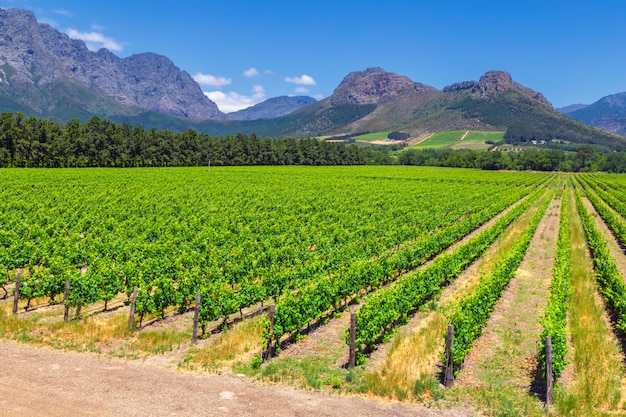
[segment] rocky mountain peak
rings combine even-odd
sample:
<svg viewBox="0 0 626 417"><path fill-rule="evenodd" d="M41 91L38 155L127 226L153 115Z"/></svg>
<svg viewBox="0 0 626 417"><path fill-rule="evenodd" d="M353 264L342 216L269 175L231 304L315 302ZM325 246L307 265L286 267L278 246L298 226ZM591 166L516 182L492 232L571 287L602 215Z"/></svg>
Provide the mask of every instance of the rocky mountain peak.
<svg viewBox="0 0 626 417"><path fill-rule="evenodd" d="M489 71L480 77L478 84L485 93L498 92L505 91L511 89L513 85L513 80L509 72L502 71Z"/></svg>
<svg viewBox="0 0 626 417"><path fill-rule="evenodd" d="M509 73L504 71L489 71L480 77L480 81L469 81L453 84L444 88L443 92L452 92L470 90L472 94L476 95L487 96L511 90L515 91L551 107L549 101L541 94L514 81Z"/></svg>
<svg viewBox="0 0 626 417"><path fill-rule="evenodd" d="M357 72L353 72L347 75L336 89L330 99L332 105L349 103L362 105L367 104L377 104L383 102L389 101L395 97L410 92L421 92L435 89L434 88L423 84L414 82L407 77L386 71L381 68L370 68L363 71Z"/></svg>
<svg viewBox="0 0 626 417"><path fill-rule="evenodd" d="M95 112L97 108L107 107L109 102L141 112L150 111L189 120L220 119L224 117L215 103L206 97L199 86L188 73L180 70L166 57L151 53L135 55L122 59L105 49L94 52L90 51L82 41L70 39L67 35L59 32L47 24L39 24L31 11L17 9L0 10L0 89L4 94L43 115L61 107L79 104L85 112ZM59 85L71 85L83 91L81 103L66 103L49 92Z"/></svg>

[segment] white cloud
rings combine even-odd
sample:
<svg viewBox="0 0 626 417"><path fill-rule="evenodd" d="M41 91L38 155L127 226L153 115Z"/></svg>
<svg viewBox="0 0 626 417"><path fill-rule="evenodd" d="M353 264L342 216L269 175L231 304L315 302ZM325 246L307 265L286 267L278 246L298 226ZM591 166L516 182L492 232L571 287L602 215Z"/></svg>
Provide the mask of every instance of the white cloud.
<svg viewBox="0 0 626 417"><path fill-rule="evenodd" d="M225 86L231 84L232 79L223 77L218 77L213 75L205 74L198 72L193 77L195 81L202 85L210 86L215 87L220 87Z"/></svg>
<svg viewBox="0 0 626 417"><path fill-rule="evenodd" d="M74 17L74 13L70 11L63 9L55 9L54 8L53 13L67 17L72 18L70 17Z"/></svg>
<svg viewBox="0 0 626 417"><path fill-rule="evenodd" d="M96 51L101 48L105 48L111 51L119 52L123 50L123 46L121 44L99 32L82 32L69 28L66 33L69 37L75 39L79 39L85 42L88 49L92 51Z"/></svg>
<svg viewBox="0 0 626 417"><path fill-rule="evenodd" d="M324 95L320 94L317 94L313 95L313 97L314 98L319 101L320 100L324 99L325 98Z"/></svg>
<svg viewBox="0 0 626 417"><path fill-rule="evenodd" d="M224 92L220 91L206 92L204 94L217 104L218 108L225 113L229 113L244 109L264 101L266 97L266 90L260 85L253 86L252 94L248 96L233 92Z"/></svg>
<svg viewBox="0 0 626 417"><path fill-rule="evenodd" d="M303 87L299 87L295 89L295 93L302 94L306 94L310 92L311 91L307 88Z"/></svg>
<svg viewBox="0 0 626 417"><path fill-rule="evenodd" d="M243 72L244 76L249 78L256 77L260 75L260 72L255 68L253 67Z"/></svg>
<svg viewBox="0 0 626 417"><path fill-rule="evenodd" d="M285 77L284 81L290 83L298 84L303 85L316 85L316 82L313 77L310 76L306 74L303 75L299 77Z"/></svg>

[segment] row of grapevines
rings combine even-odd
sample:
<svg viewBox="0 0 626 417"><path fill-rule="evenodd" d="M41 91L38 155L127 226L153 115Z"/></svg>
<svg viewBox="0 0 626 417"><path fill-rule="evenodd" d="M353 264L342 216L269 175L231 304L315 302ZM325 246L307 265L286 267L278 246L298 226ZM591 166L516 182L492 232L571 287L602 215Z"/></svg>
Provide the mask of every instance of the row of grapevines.
<svg viewBox="0 0 626 417"><path fill-rule="evenodd" d="M471 349L474 342L481 334L491 314L496 303L511 279L514 275L528 248L538 225L551 201L554 194L553 190L540 206L523 233L518 239L515 245L505 256L502 260L495 265L489 275L481 278L479 285L473 293L465 297L455 306L450 315L449 319L454 328L455 341L451 353L454 368L456 374Z"/></svg>
<svg viewBox="0 0 626 417"><path fill-rule="evenodd" d="M277 271L273 268L268 269L263 275L263 281L261 285L266 288L268 297L278 300L281 294L286 290L294 290L305 285L314 277L318 277L320 273L328 274L337 271L350 262L364 259L368 260L374 257L380 257L393 252L396 258L411 256L415 257L415 253L408 253L404 250L400 250L396 247L391 248L387 245L382 245L378 237L369 238L361 235L342 251L336 250L320 261L304 262L297 267L284 271ZM457 201L453 209L442 207L426 211L428 218L428 225L416 225L415 231L423 231L405 242L400 242L402 248L412 246L415 239L433 233L442 228L449 228L449 224L456 224L463 218L476 213L487 206L501 202L503 198L507 198L507 190L490 196L486 198L479 193L469 197L462 203Z"/></svg>
<svg viewBox="0 0 626 417"><path fill-rule="evenodd" d="M81 194L82 187L76 187L68 197L57 186L45 183L40 191L44 197L25 204L21 193L14 193L3 218L4 229L0 241L7 241L6 245L0 245L0 258L5 258L12 268L21 267L33 272L32 279L25 273L24 297L29 299L47 294L51 301L63 292L65 276L73 277L72 295L79 296L78 288L92 286L100 288L112 274L115 278L109 288L123 287L128 295L136 284L140 287L139 312L155 312L161 316L168 306L177 305L183 310L193 299L199 282L213 288L231 286L231 292L249 293L248 288L259 289L259 283L249 284L259 276L270 276L263 267L271 269L280 264L282 272L289 268L297 274L306 273L308 268L325 269L311 257L325 260L339 259L344 247L381 238L383 247L398 244L399 229L404 239L406 230L425 233L427 229L402 225L388 230L394 219L417 223L436 207L426 198L420 210L410 210L405 199L391 208L384 204L376 215L367 216L359 222L358 228L347 228L351 206L330 204L333 209L314 213L326 218L311 222L310 206L304 205L290 213L268 225L255 218L237 213L238 221L220 216L220 228L206 227L203 217L190 216L170 194L167 206L158 205L153 196L139 194L146 206L131 205L116 188L100 193ZM440 208L462 217L463 211L452 198L446 198ZM95 291L86 291L82 297L84 303L109 299ZM259 204L256 211L268 220L273 213L265 206ZM232 298L213 302L232 310ZM463 188L463 182L447 189L450 197ZM293 226L314 223L318 233L311 233L311 229ZM325 219L333 216L333 211L342 228ZM76 198L75 205L63 204L67 197ZM255 236L253 245L239 236ZM309 235L327 237L329 238L310 241ZM85 266L87 276L78 275L77 271ZM266 240L258 233L267 231L271 232ZM296 282L292 275L286 275L288 282ZM366 195L372 191L362 190L356 195ZM404 217L395 212L396 207L403 210ZM258 229L250 233L248 222ZM376 224L385 225L385 229L375 228ZM306 262L307 269L297 266ZM258 294L257 299L265 298L265 294ZM163 238L173 243L164 245ZM21 216L13 216L11 212L19 212ZM47 196L50 201L41 207ZM286 238L278 242L275 236ZM408 215L419 212L419 217ZM190 207L196 205L190 198ZM91 277L100 279L91 283ZM107 297L114 292L106 291ZM307 249L314 245L315 251Z"/></svg>
<svg viewBox="0 0 626 417"><path fill-rule="evenodd" d="M482 224L523 196L528 190L520 190L518 194L513 195L514 199L502 199L487 209L470 216L463 221L448 228L419 240L412 244L392 253L387 257L381 257L374 262L368 261L360 261L352 263L338 275L331 275L318 281L313 285L301 288L299 292L287 294L276 305L275 322L273 334L266 331L266 337L278 342L285 334L296 332L312 321L317 319L340 302L366 288L380 285L386 282L391 277L410 268L418 266Z"/></svg>
<svg viewBox="0 0 626 417"><path fill-rule="evenodd" d="M356 346L359 353L372 350L373 346L392 331L392 326L396 323L405 323L410 313L438 295L444 283L452 281L472 262L481 256L484 252L502 232L544 193L544 188L539 188L525 200L500 217L495 223L465 243L456 248L452 253L439 256L427 267L407 275L398 280L393 284L374 293L367 297L357 313L356 340Z"/></svg>
<svg viewBox="0 0 626 417"><path fill-rule="evenodd" d="M357 261L369 262L380 257L393 257L393 265L411 265L413 253L408 250L427 235L441 233L446 224L457 224L475 208L491 203L482 195L489 194L492 204L546 179L544 175L449 170L405 169L397 168L344 169L252 168L213 170L210 175L199 169L135 170L73 170L1 171L0 180L8 186L0 190L0 264L14 275L17 268L24 269L24 298L47 296L51 303L58 302L68 276L72 283L71 297L77 306L99 301L110 302L121 292L128 298L134 286L139 286L138 314L163 316L171 307L185 312L199 290L203 295L204 322L225 316L251 304L294 291L321 277L340 274Z"/></svg>
<svg viewBox="0 0 626 417"><path fill-rule="evenodd" d="M591 185L582 179L578 181L583 187L588 198L600 216L611 230L615 236L622 245L626 246L626 221L624 217L626 214L626 205L625 205L597 186ZM607 205L611 207L615 212L608 208Z"/></svg>
<svg viewBox="0 0 626 417"><path fill-rule="evenodd" d="M624 183L621 176L609 176L598 174L586 174L580 177L584 178L586 182L587 181L607 192L622 202L626 202L626 195L624 187L625 187L626 183Z"/></svg>
<svg viewBox="0 0 626 417"><path fill-rule="evenodd" d="M324 268L309 264L302 265L302 270L310 271L307 279L289 274L278 274L271 271L260 280L242 285L235 291L217 282L203 289L203 293L200 316L202 327L208 322L233 313L243 308L271 297L276 301L276 312L275 341L284 334L298 330L333 306L336 302L354 294L354 288L361 289L363 285L370 286L377 285L392 276L425 261L430 256L491 217L494 210L500 210L526 190L521 188L517 193L502 192L487 198L481 197L469 198L465 204L458 204L458 208L462 208L461 212L456 209L450 213L442 213L430 212L431 221L430 234L397 248L381 253L384 248L377 247L377 251L367 251L363 257L363 248L368 248L368 241L364 239L355 240L355 245L362 248L358 254L347 250L338 253L343 262L336 268ZM438 230L432 227L451 222L451 226ZM291 289L297 289L297 295L292 294ZM489 212L484 211L485 207L489 207ZM362 271L368 271L364 276ZM342 278L334 279L338 275ZM377 265L371 266L374 261ZM282 294L286 294L284 300Z"/></svg>
<svg viewBox="0 0 626 417"><path fill-rule="evenodd" d="M549 297L545 311L541 319L541 323L544 329L541 338L539 357L539 365L545 375L546 369L545 342L548 335L551 339L553 364L552 371L554 380L558 379L566 365L567 345L567 314L569 305L568 300L570 292L568 283L571 267L571 242L570 237L568 188L563 193L561 203L560 224L558 233L557 244Z"/></svg>
<svg viewBox="0 0 626 417"><path fill-rule="evenodd" d="M626 287L623 276L621 275L607 246L606 240L602 234L596 227L593 219L587 210L584 204L577 187L575 194L577 207L592 255L596 279L601 294L608 306L613 309L617 321L616 326L622 333L626 333Z"/></svg>

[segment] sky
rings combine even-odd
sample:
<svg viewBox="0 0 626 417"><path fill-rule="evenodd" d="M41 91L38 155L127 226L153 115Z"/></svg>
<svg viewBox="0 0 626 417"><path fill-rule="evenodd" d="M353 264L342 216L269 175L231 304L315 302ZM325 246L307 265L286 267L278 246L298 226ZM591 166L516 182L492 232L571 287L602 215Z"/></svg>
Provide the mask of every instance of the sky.
<svg viewBox="0 0 626 417"><path fill-rule="evenodd" d="M104 47L122 58L138 53L151 52L167 56L176 66L190 74L223 112L231 112L256 104L268 98L285 95L306 95L321 99L330 95L348 73L376 66L440 89L453 83L479 79L487 70L509 71L515 81L541 93L557 108L576 103L590 104L605 96L626 90L626 1L502 0L427 0L359 0L238 0L218 1L112 0L102 1L68 0L0 0L0 8L22 8L34 12L39 22L49 24L72 38L82 39L92 51Z"/></svg>

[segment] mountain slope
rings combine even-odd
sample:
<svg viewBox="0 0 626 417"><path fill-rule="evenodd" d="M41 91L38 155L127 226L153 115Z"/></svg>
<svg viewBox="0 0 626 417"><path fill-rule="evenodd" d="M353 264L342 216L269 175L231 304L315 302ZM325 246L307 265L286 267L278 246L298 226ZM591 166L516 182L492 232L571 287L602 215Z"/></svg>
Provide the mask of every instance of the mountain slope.
<svg viewBox="0 0 626 417"><path fill-rule="evenodd" d="M154 54L140 54L121 59L105 49L94 52L89 51L82 41L73 40L46 24L39 24L31 12L18 9L0 10L0 101L2 111L14 111L10 105L26 109L27 113L43 117L56 116L66 119L74 113L81 118L94 114L105 116L124 115L131 116L146 112L154 112L192 121L220 118L224 117L215 104L203 94L200 88L190 75L176 67L168 58Z"/></svg>
<svg viewBox="0 0 626 417"><path fill-rule="evenodd" d="M596 102L584 108L567 113L570 117L596 127L622 136L626 136L626 92L623 92L601 98Z"/></svg>

